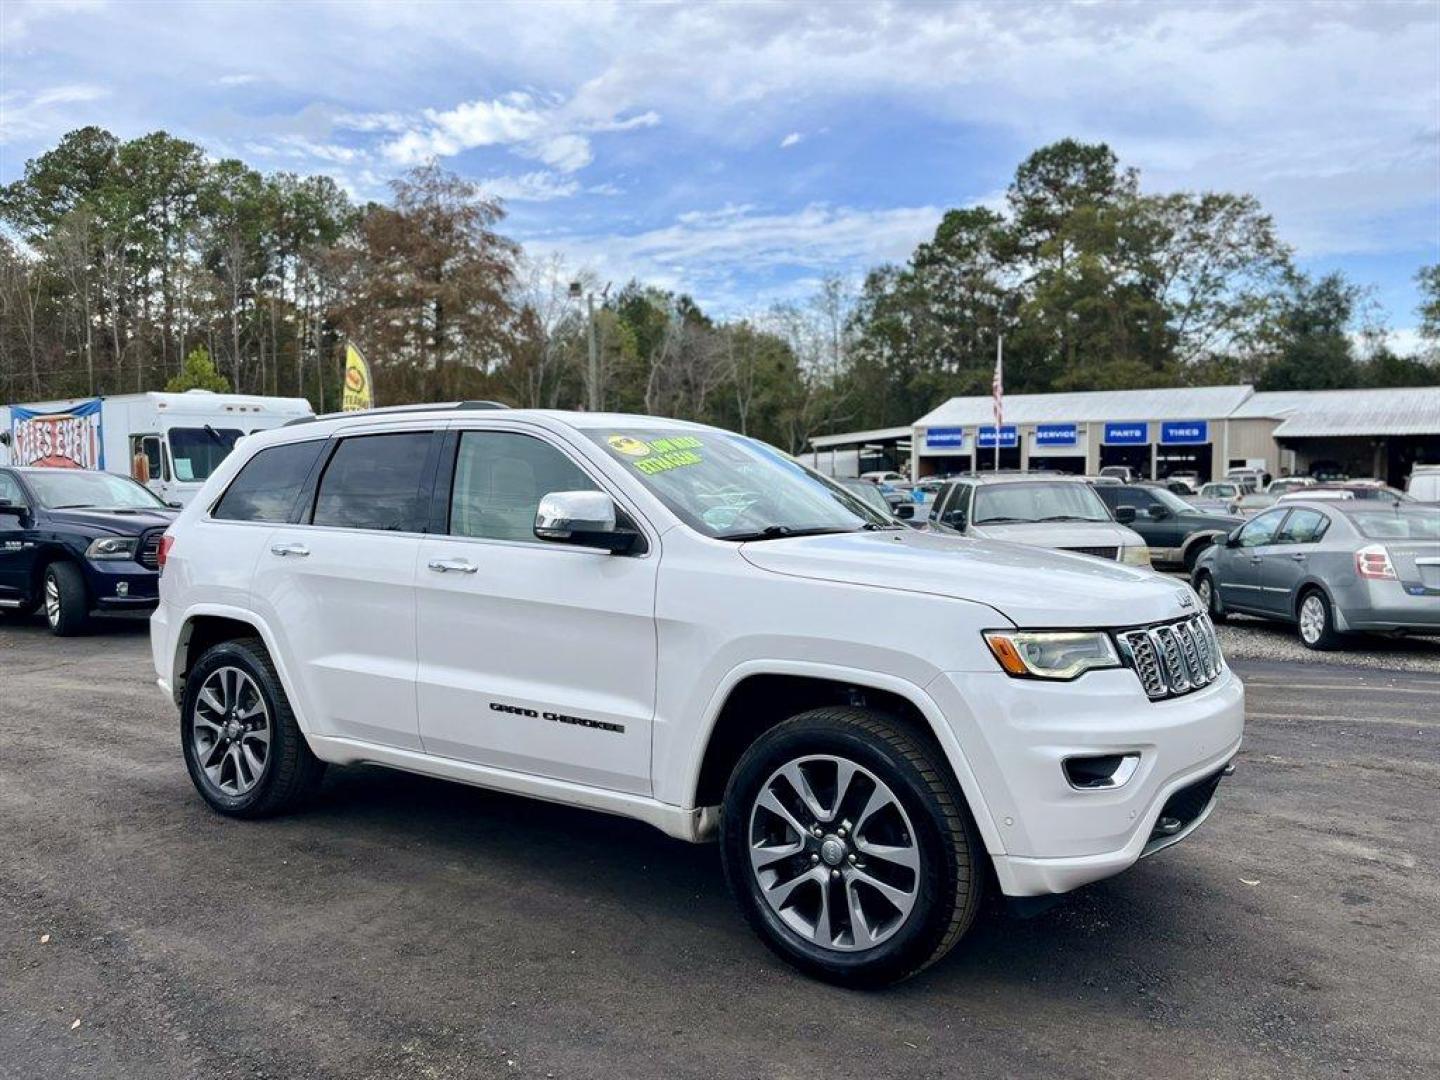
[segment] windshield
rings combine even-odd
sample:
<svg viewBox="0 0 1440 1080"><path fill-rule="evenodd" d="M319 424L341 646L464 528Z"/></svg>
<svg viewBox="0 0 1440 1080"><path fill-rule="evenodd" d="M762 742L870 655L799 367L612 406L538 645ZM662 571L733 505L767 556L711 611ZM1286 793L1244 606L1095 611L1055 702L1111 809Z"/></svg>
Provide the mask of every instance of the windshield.
<svg viewBox="0 0 1440 1080"><path fill-rule="evenodd" d="M592 430L586 434L688 525L706 536L730 540L767 539L799 534L848 531L894 526L893 518L870 507L840 485L808 469L773 447L733 433L702 429L659 429L627 428L622 431Z"/></svg>
<svg viewBox="0 0 1440 1080"><path fill-rule="evenodd" d="M1149 489L1156 498L1169 509L1177 513L1193 512L1195 508L1188 502L1166 488L1159 487Z"/></svg>
<svg viewBox="0 0 1440 1080"><path fill-rule="evenodd" d="M40 504L47 509L146 509L165 508L166 504L141 485L130 479L110 474L81 470L58 469L25 473L25 480L34 491Z"/></svg>
<svg viewBox="0 0 1440 1080"><path fill-rule="evenodd" d="M1411 510L1391 509L1347 508L1345 512L1362 534L1373 539L1422 540L1440 541L1440 510L1434 510L1417 508Z"/></svg>
<svg viewBox="0 0 1440 1080"><path fill-rule="evenodd" d="M171 428L168 432L172 465L176 480L181 482L200 481L208 478L231 451L243 432L237 429L203 426L192 428Z"/></svg>
<svg viewBox="0 0 1440 1080"><path fill-rule="evenodd" d="M979 485L976 490L972 524L977 525L1023 522L1084 521L1104 522L1111 520L1111 516L1105 505L1088 484L1077 482L1019 482L1011 484Z"/></svg>
<svg viewBox="0 0 1440 1080"><path fill-rule="evenodd" d="M889 504L877 485L865 480L846 480L835 481L848 492L858 498L868 506L877 511L890 516Z"/></svg>
<svg viewBox="0 0 1440 1080"><path fill-rule="evenodd" d="M1239 494L1237 487L1231 484L1208 484L1201 488L1200 496L1212 498L1231 498Z"/></svg>

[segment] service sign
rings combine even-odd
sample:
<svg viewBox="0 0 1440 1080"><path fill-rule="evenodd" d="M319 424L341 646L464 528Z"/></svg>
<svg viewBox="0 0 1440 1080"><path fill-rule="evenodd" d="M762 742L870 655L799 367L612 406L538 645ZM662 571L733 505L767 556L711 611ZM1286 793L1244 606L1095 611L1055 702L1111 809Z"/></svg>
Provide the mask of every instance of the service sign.
<svg viewBox="0 0 1440 1080"><path fill-rule="evenodd" d="M1148 422L1106 422L1104 429L1104 443L1111 445L1143 445L1149 442Z"/></svg>
<svg viewBox="0 0 1440 1080"><path fill-rule="evenodd" d="M965 439L964 427L938 427L926 429L926 447L934 449L959 449L963 447Z"/></svg>
<svg viewBox="0 0 1440 1080"><path fill-rule="evenodd" d="M1161 442L1168 445L1185 444L1202 444L1208 442L1208 421L1168 421L1161 424Z"/></svg>
<svg viewBox="0 0 1440 1080"><path fill-rule="evenodd" d="M1078 430L1076 424L1038 424L1035 429L1034 438L1036 447L1074 447L1078 442Z"/></svg>
<svg viewBox="0 0 1440 1080"><path fill-rule="evenodd" d="M17 406L12 407L11 449L15 464L23 466L62 467L93 469L104 469L103 443L101 436L102 402L98 398L88 400L60 412L43 413Z"/></svg>
<svg viewBox="0 0 1440 1080"><path fill-rule="evenodd" d="M982 448L995 448L997 444L997 438L996 429L993 425L978 427L977 440L977 447ZM1018 446L1018 428L1013 425L1004 425L999 428L999 447L1006 448Z"/></svg>

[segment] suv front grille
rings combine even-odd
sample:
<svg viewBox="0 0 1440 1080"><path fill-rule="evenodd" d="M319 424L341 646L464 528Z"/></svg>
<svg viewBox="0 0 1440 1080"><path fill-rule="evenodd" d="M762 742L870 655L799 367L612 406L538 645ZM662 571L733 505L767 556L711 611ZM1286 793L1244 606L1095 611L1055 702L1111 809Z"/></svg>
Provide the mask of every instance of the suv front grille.
<svg viewBox="0 0 1440 1080"><path fill-rule="evenodd" d="M1199 614L1179 620L1145 628L1121 631L1116 634L1122 658L1137 674L1149 698L1156 700L1182 695L1211 684L1224 666L1218 642L1208 615Z"/></svg>
<svg viewBox="0 0 1440 1080"><path fill-rule="evenodd" d="M1088 555L1112 561L1117 559L1119 551L1118 547L1071 547L1060 549L1064 551Z"/></svg>
<svg viewBox="0 0 1440 1080"><path fill-rule="evenodd" d="M152 570L159 570L158 555L163 530L156 529L143 534L138 545L136 559L143 567Z"/></svg>

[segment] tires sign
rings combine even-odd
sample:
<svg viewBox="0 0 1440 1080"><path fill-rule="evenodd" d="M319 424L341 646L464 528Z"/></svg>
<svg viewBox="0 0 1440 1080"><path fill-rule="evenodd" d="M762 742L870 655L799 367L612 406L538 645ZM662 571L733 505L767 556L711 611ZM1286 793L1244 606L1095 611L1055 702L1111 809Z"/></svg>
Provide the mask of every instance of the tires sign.
<svg viewBox="0 0 1440 1080"><path fill-rule="evenodd" d="M1169 445L1202 444L1208 442L1208 422L1201 420L1195 421L1164 421L1161 426L1161 443Z"/></svg>
<svg viewBox="0 0 1440 1080"><path fill-rule="evenodd" d="M18 406L12 407L11 448L15 464L22 466L63 467L87 469L103 469L104 465L101 433L102 401L98 398L85 401L61 411L41 412Z"/></svg>

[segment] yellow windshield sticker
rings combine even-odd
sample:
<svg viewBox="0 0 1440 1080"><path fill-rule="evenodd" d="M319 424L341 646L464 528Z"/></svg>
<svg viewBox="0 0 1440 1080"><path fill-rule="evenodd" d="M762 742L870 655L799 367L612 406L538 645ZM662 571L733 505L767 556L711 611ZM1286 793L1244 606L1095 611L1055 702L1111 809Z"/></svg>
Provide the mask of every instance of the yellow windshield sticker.
<svg viewBox="0 0 1440 1080"><path fill-rule="evenodd" d="M648 442L626 435L616 434L607 438L608 445L618 453L638 460L631 462L636 469L646 475L651 475L682 467L700 464L702 459L698 451L703 448L702 440L693 436L679 436L655 439Z"/></svg>

